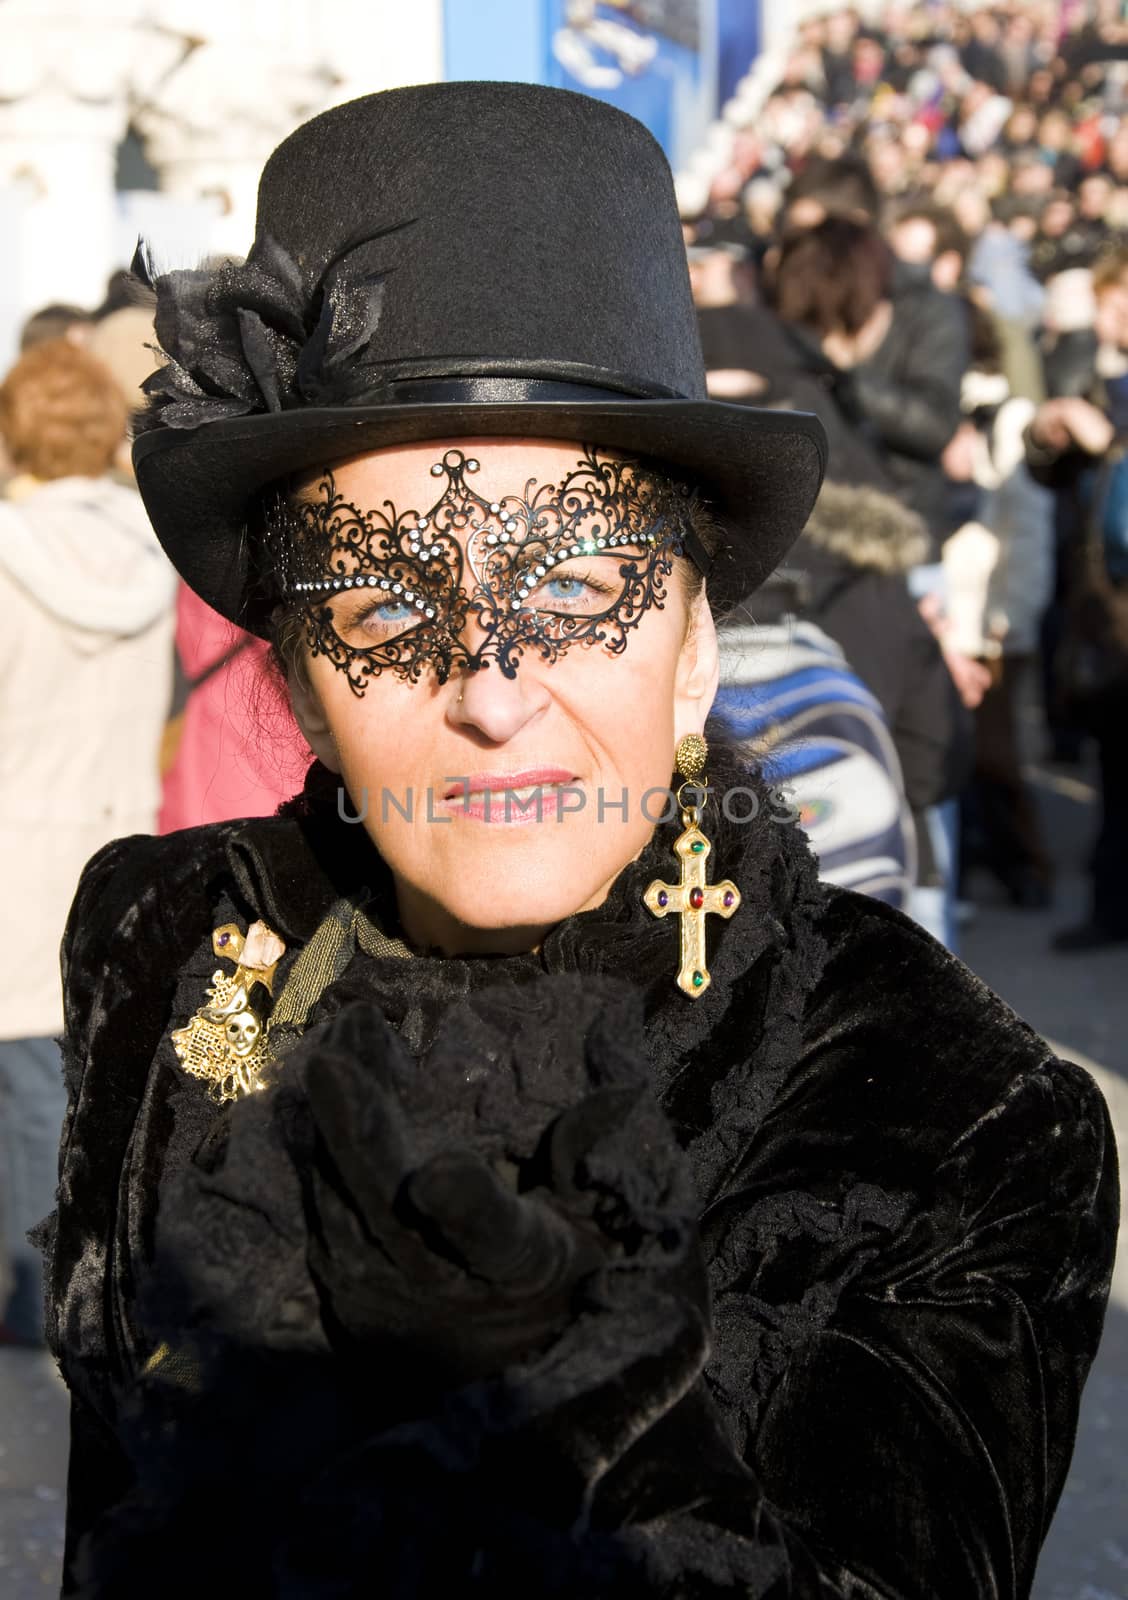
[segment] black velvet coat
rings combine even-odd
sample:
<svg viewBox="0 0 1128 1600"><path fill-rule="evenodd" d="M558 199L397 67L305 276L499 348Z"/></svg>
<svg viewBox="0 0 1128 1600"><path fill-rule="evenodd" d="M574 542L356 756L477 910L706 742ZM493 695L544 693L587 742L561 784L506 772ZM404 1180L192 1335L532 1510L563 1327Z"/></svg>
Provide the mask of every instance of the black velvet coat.
<svg viewBox="0 0 1128 1600"><path fill-rule="evenodd" d="M565 920L533 955L470 959L355 957L320 1002L270 1090L220 1112L178 1065L168 1035L204 1003L214 926L263 917L288 943L280 977L336 897L348 891L392 919L388 874L365 836L308 788L288 815L112 844L85 871L64 946L69 1100L56 1216L47 1226L50 1338L74 1397L65 1593L99 1597L461 1595L845 1597L936 1600L1026 1596L1071 1455L1081 1389L1101 1333L1119 1208L1114 1148L1104 1099L1083 1069L1059 1059L986 988L915 925L883 905L820 886L802 834L766 817L739 827L712 816L711 877L738 881L744 906L709 929L712 988L694 1003L674 987L677 930L641 905L650 878L672 876L674 826L662 827L601 908Z"/></svg>

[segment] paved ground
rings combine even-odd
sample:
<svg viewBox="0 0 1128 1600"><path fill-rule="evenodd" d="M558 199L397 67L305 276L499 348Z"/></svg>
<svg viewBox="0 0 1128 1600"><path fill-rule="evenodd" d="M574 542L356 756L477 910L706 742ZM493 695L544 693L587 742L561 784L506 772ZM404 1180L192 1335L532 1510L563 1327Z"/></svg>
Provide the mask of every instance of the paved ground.
<svg viewBox="0 0 1128 1600"><path fill-rule="evenodd" d="M5 1600L29 1600L33 1597L57 1593L62 1552L63 1500L66 1445L66 1401L52 1364L46 1357L25 1351L0 1350L0 1595Z"/></svg>
<svg viewBox="0 0 1128 1600"><path fill-rule="evenodd" d="M1121 1161L1128 1174L1128 955L1123 949L1088 957L1056 958L1046 950L1049 931L1080 913L1083 895L1082 864L1093 816L1091 790L1075 774L1036 773L1039 795L1062 876L1058 906L1053 913L1018 913L1000 904L988 885L982 885L979 918L963 932L963 957L1065 1054L1089 1066L1105 1089L1125 1152ZM1124 1247L1103 1342L1086 1391L1073 1465L1039 1568L1033 1600L1128 1600L1128 1249ZM65 1399L47 1359L22 1352L0 1351L0 1600L30 1600L58 1589L66 1444Z"/></svg>

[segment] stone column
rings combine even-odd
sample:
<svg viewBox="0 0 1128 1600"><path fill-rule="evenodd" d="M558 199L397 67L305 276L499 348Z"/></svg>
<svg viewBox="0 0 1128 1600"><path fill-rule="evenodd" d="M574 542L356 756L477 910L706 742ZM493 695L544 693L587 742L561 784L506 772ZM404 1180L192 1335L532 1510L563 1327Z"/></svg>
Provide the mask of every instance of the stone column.
<svg viewBox="0 0 1128 1600"><path fill-rule="evenodd" d="M212 253L244 254L252 240L257 180L270 151L300 122L331 103L381 89L442 78L442 0L392 4L385 0L53 0L3 0L0 4L0 184L5 219L14 224L0 290L0 354L8 355L20 320L51 299L92 306L101 301L109 273L129 255L117 222L116 149L131 125L140 133L177 222L179 265Z"/></svg>
<svg viewBox="0 0 1128 1600"><path fill-rule="evenodd" d="M250 0L231 0L222 19L205 7L210 38L180 34L185 46L179 61L134 113L133 124L144 142L147 158L158 172L162 191L178 201L212 201L214 212L207 238L201 238L199 253L243 255L252 241L258 176L267 157L284 136L326 102L336 84L336 76L315 50L303 49L305 28L286 28L286 13L298 8L277 5L271 22L254 14L261 9ZM179 5L162 9L182 11Z"/></svg>
<svg viewBox="0 0 1128 1600"><path fill-rule="evenodd" d="M0 8L0 188L13 192L18 220L17 237L10 242L19 258L18 312L23 315L53 299L93 306L102 300L108 274L114 266L114 206L116 150L127 128L134 81L140 68L136 20L141 0L100 0L97 6L82 7L53 0L7 0ZM174 49L168 41L157 41L144 69L159 71Z"/></svg>
<svg viewBox="0 0 1128 1600"><path fill-rule="evenodd" d="M323 0L320 14L325 19L318 38L327 63L340 79L332 99L334 103L385 89L443 80L445 75L444 52L444 0L412 0L408 3L377 3L373 0ZM488 7L482 5L482 32L489 33Z"/></svg>
<svg viewBox="0 0 1128 1600"><path fill-rule="evenodd" d="M212 199L217 205L208 246L215 252L244 255L253 236L257 182L266 159L279 142L301 122L327 106L369 92L442 76L442 0L412 0L412 5L391 5L365 0L203 0L160 0L149 9L163 28L179 32L191 47L133 119L166 193L186 199Z"/></svg>

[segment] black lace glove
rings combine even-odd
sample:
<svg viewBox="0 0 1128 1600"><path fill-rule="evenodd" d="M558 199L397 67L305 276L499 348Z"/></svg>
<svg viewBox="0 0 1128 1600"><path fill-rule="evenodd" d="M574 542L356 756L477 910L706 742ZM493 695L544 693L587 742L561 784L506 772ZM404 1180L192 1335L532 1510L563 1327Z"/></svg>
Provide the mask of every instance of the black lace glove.
<svg viewBox="0 0 1128 1600"><path fill-rule="evenodd" d="M546 1565L555 1565L563 1592L584 1592L635 1559L612 1535L640 1507L681 1505L700 1490L691 1480L703 1438L741 1487L744 1481L698 1383L708 1352L708 1287L695 1229L696 1201L684 1159L648 1088L644 1066L626 1043L639 1034L605 997L566 982L550 986L559 1040L582 1039L578 1059L549 1058L535 1084L537 1117L547 1124L531 1148L527 1120L495 1104L490 1158L463 1146L439 1150L412 1167L421 1134L412 1117L413 1086L427 1101L428 1121L441 1120L445 1081L474 1079L480 1051L489 1056L492 1093L505 1078L513 996L485 996L451 1022L457 1057L436 1046L416 1083L401 1077L395 1042L364 1008L350 1007L322 1037L301 1091L308 1112L294 1123L289 1143L297 1165L309 1173L310 1256L334 1342L415 1380L399 1426L387 1427L309 1488L305 1535L294 1521L284 1567L309 1574L324 1560L328 1525L339 1580L376 1562L385 1574L422 1559L429 1584L450 1585L477 1560L482 1583L543 1582ZM669 1412L682 1419L671 1435L695 1441L688 1476L674 1466L660 1485L632 1447ZM544 997L522 995L522 1013Z"/></svg>
<svg viewBox="0 0 1128 1600"><path fill-rule="evenodd" d="M152 1273L152 1330L193 1361L188 1381L166 1364L142 1383L130 1442L139 1488L89 1546L85 1599L139 1600L158 1561L172 1596L195 1594L217 1563L248 1599L361 1600L379 1571L381 1594L412 1600L434 1593L616 1594L646 1593L645 1560L618 1532L648 1496L652 1472L631 1449L695 1388L708 1351L708 1292L694 1225L697 1205L686 1162L648 1087L636 1003L618 985L557 978L511 990L489 990L455 1007L423 1062L410 1061L377 1010L351 1004L296 1047L275 1090L238 1105L162 1207L159 1260ZM217 1503L240 1507L236 1522L213 1515Z"/></svg>
<svg viewBox="0 0 1128 1600"><path fill-rule="evenodd" d="M321 1293L326 1330L335 1348L360 1360L394 1362L399 1385L436 1391L493 1373L534 1351L565 1325L576 1285L605 1261L616 1243L602 1234L582 1188L587 1158L607 1129L620 1123L642 1091L641 1087L600 1089L552 1121L519 1179L511 1166L496 1170L481 1152L467 1146L441 1149L420 1160L420 1144L397 1090L415 1069L378 1011L358 1003L335 1017L303 1064L304 1091L288 1108L285 1138L303 1182L310 1231L309 1266Z"/></svg>

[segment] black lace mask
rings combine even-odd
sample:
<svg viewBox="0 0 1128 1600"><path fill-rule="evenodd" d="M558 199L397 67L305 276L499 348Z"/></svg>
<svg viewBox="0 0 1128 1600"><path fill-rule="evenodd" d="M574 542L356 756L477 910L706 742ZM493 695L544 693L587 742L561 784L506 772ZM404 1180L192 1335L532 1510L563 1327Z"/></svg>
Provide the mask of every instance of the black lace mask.
<svg viewBox="0 0 1128 1600"><path fill-rule="evenodd" d="M313 498L278 502L267 511L265 544L277 595L305 615L310 652L328 657L360 695L369 678L389 670L412 682L430 669L444 683L454 669L479 670L493 662L511 679L523 652L533 650L550 663L569 647L601 645L616 655L624 650L630 633L649 609L663 605L675 557L687 554L705 571L709 561L691 526L693 498L687 490L633 461L601 460L586 446L583 457L557 484L528 481L523 491L487 501L467 484L480 464L453 448L431 467L432 477L446 479L442 493L428 511L360 510L339 496L331 471L325 470ZM462 637L471 618L484 636L472 653Z"/></svg>

